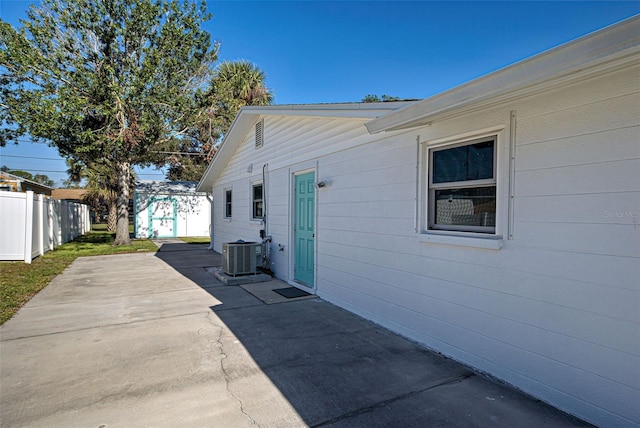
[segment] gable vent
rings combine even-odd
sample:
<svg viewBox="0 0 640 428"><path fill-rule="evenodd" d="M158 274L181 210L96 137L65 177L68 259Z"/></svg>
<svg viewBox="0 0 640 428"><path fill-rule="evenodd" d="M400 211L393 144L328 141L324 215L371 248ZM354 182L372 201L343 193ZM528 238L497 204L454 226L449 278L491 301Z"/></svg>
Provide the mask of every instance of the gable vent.
<svg viewBox="0 0 640 428"><path fill-rule="evenodd" d="M261 120L255 124L255 147L258 148L262 147L264 142L264 120Z"/></svg>

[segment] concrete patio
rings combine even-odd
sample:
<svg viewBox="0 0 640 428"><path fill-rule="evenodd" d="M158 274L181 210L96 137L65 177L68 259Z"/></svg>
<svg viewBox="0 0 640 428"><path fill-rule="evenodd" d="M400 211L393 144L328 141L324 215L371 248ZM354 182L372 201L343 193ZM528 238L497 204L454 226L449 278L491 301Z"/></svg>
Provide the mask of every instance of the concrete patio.
<svg viewBox="0 0 640 428"><path fill-rule="evenodd" d="M241 286L224 286L207 269L220 265L220 256L200 245L164 240L158 253L143 253L78 259L0 329L0 425L4 427L247 427L251 426L270 427L436 427L440 426L485 427L589 426L581 421L499 383L490 380L461 365L318 298L285 299L271 290L289 286L279 281Z"/></svg>

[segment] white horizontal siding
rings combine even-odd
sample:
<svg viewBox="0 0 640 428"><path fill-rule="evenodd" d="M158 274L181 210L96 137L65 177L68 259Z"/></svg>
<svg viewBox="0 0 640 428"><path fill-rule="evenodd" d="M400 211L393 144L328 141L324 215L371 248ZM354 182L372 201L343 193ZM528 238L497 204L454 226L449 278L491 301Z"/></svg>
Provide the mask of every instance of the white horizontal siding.
<svg viewBox="0 0 640 428"><path fill-rule="evenodd" d="M544 170L579 165L585 165L616 161L621 161L640 157L640 147L637 142L640 134L640 128L636 125L630 125L622 128L597 132L585 135L569 137L532 143L518 146L517 151L518 160L517 165L517 171ZM552 150L554 155L550 160L548 154Z"/></svg>
<svg viewBox="0 0 640 428"><path fill-rule="evenodd" d="M256 151L249 134L216 184L216 203L221 207L221 189L234 185L234 218L230 221L216 220L217 240L255 239L261 226L249 221L249 182L268 163L268 229L272 238L272 268L282 279L290 279L291 173L316 166L318 177L329 184L317 192L317 291L320 296L464 362L499 377L552 404L595 423L608 426L639 424L640 378L640 192L637 173L640 168L640 90L638 66L632 67L487 110L462 115L403 133L367 135L361 121L276 117L265 118L265 147ZM498 251L420 242L416 233L417 136L425 145L484 129L500 129L498 177L501 189L507 189L509 121L511 111L517 112L513 238ZM507 227L504 207L498 215L502 230ZM505 193L498 205L506 207Z"/></svg>
<svg viewBox="0 0 640 428"><path fill-rule="evenodd" d="M607 224L608 225L617 224L621 225L632 224L639 210L640 204L640 192L628 191L613 192L592 194L573 194L522 196L518 197L517 205L518 219L522 222Z"/></svg>
<svg viewBox="0 0 640 428"><path fill-rule="evenodd" d="M638 192L638 178L636 174L640 167L640 158L623 160L603 162L595 164L575 165L559 168L550 168L516 172L516 196L565 195L610 193L619 192Z"/></svg>
<svg viewBox="0 0 640 428"><path fill-rule="evenodd" d="M425 310L411 311L397 305L392 301L375 298L344 287L342 281L338 284L325 280L326 297L337 304L400 333L423 343L431 348L482 369L519 387L558 406L562 403L576 403L576 397L580 397L576 406L566 410L580 412L582 416L609 422L608 426L617 426L629 425L629 420L621 419L620 414L636 416L637 388L620 384L551 359L522 351L512 345L449 323L442 319L425 314ZM626 362L622 362L621 367L635 367ZM500 322L504 329L510 329L511 325ZM358 305L354 305L354 296L358 296ZM603 388L609 394L602 394Z"/></svg>
<svg viewBox="0 0 640 428"><path fill-rule="evenodd" d="M292 172L317 166L315 159L323 153L341 152L344 148L360 144L369 138L361 120L329 119L316 119L276 116L269 116L265 118L264 147L255 149L253 132L249 132L214 186L215 207L214 230L214 248L220 250L222 242L241 240L254 241L259 239L259 229L265 229L265 225L258 221L251 220L251 181L262 181L263 168L265 164L265 189L268 197L266 211L268 217L266 230L272 238L270 267L280 278L287 279L290 264L289 235L291 228L290 189ZM225 188L232 188L232 219L223 218L224 192Z"/></svg>
<svg viewBox="0 0 640 428"><path fill-rule="evenodd" d="M637 226L639 153L637 92L615 79L606 78L560 90L562 95L546 94L496 109L464 116L370 145L365 154L356 149L341 154L345 161L336 161L335 186L319 198L318 282L320 295L477 367L495 373L554 404L596 422L624 423L639 418L632 405L639 396L640 331L639 324L640 239ZM517 111L514 241L505 241L503 251L492 251L418 243L412 233L415 204L415 147L409 143L418 135L428 142L504 124L511 110ZM375 153L385 142L389 154L387 163ZM618 73L621 80L628 83L633 70ZM334 165L327 161L322 164L326 172ZM385 184L367 187L367 180ZM384 220L396 217L394 226Z"/></svg>
<svg viewBox="0 0 640 428"><path fill-rule="evenodd" d="M513 346L519 352L526 352L534 355L560 361L573 357L573 365L594 375L611 372L613 381L627 387L631 387L638 382L638 375L627 365L633 362L633 358L623 352L576 338L572 336L559 334L550 330L515 319L504 317L474 308L470 296L453 302L429 295L424 292L410 291L399 288L393 289L393 300L387 295L388 289L386 282L369 277L363 278L340 269L345 268L336 257L334 261L336 269L327 268L323 273L328 281L335 283L348 283L350 289L379 300L392 302L396 306L404 311L422 313L426 307L430 309L427 317L438 320L456 328L464 328L475 334L491 338L501 343L503 349ZM461 325L461 319L455 314L466 313L466 318L473 318L476 324L470 329ZM454 346L464 349L465 343L460 337L452 336L446 339ZM446 282L440 285L434 283L433 288L448 288L450 283ZM496 304L509 304L508 299L496 299ZM615 370L611 371L608 362L616 360ZM511 337L513 331L519 332L516 340ZM546 349L545 355L539 355L538 349ZM580 353L574 358L573 351L580 348ZM404 280L420 281L419 277ZM490 358L492 354L487 354L484 358ZM414 328L421 327L415 324Z"/></svg>
<svg viewBox="0 0 640 428"><path fill-rule="evenodd" d="M640 114L639 92L636 88L634 92L621 96L599 100L577 106L569 105L563 110L557 110L533 116L518 117L518 145L525 145L548 141L554 141L578 136L587 138L594 134L602 135L611 130L618 130L637 125L637 119Z"/></svg>
<svg viewBox="0 0 640 428"><path fill-rule="evenodd" d="M389 251L357 246L357 241L344 236L341 244L326 242L323 236L323 242L319 247L319 257L340 257L346 260L353 260L355 264L353 272L364 270L372 272L372 278L378 280L386 276L384 272L378 272L378 267L384 268L391 273L388 282L390 286L403 288L414 291L421 290L431 281L444 281L461 286L474 288L487 295L515 296L541 303L574 309L624 321L639 322L639 315L637 309L638 291L619 287L612 293L611 287L568 278L557 278L540 271L525 273L521 270L512 269L496 266L474 265L461 262L438 259L427 259L411 254L401 255L403 263L391 262L400 255ZM405 278L398 271L414 275L410 278L418 280L405 282ZM451 298L455 301L459 296L453 293L453 288L446 288L445 292L453 294ZM478 283L478 278L493 278L490 283ZM466 288L462 288L464 294L470 291ZM482 305L481 299L477 304Z"/></svg>

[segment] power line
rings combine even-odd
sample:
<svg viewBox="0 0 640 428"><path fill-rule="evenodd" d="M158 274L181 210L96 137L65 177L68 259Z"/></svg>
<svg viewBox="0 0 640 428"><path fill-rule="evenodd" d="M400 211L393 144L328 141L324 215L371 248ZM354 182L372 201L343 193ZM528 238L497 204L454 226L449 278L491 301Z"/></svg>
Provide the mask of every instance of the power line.
<svg viewBox="0 0 640 428"><path fill-rule="evenodd" d="M66 173L69 171L63 170L46 170L27 168L10 168L10 170L18 170L28 172L32 172L39 173L43 172L52 173ZM159 173L146 173L142 174L138 173L135 173L136 176L152 176L163 175L166 173L162 172L157 172Z"/></svg>
<svg viewBox="0 0 640 428"><path fill-rule="evenodd" d="M30 156L10 155L0 154L0 157L23 158L28 159L53 160L58 161L64 161L64 159L62 158L56 158L40 157Z"/></svg>
<svg viewBox="0 0 640 428"><path fill-rule="evenodd" d="M46 170L27 168L20 168L12 167L8 169L11 170L19 170L29 172L40 172L59 173L67 173L67 171L65 170Z"/></svg>

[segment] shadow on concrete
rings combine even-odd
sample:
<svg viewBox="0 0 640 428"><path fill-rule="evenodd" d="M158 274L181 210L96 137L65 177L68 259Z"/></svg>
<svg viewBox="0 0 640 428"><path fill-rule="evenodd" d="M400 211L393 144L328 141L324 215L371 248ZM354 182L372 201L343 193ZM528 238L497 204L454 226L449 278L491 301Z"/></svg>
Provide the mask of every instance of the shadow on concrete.
<svg viewBox="0 0 640 428"><path fill-rule="evenodd" d="M508 387L494 382L451 360L424 348L389 331L320 299L312 299L267 305L238 286L223 286L205 269L220 264L220 255L206 249L206 243L202 246L168 243L155 255L223 303L211 309L242 344L265 375L294 408L307 426L356 427L442 427L446 426L467 427L498 426L502 427L585 426L589 425ZM234 380L241 384L242 371L238 370ZM243 402L243 408L250 415L252 405Z"/></svg>
<svg viewBox="0 0 640 428"><path fill-rule="evenodd" d="M162 243L156 256L162 260L178 272L195 283L221 302L220 308L224 307L225 309L263 304L262 302L238 286L226 286L216 279L207 269L221 266L221 254L207 249L208 244L189 244L182 242L171 242L169 243Z"/></svg>

